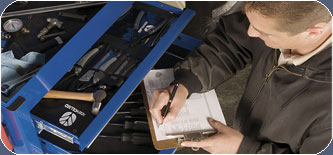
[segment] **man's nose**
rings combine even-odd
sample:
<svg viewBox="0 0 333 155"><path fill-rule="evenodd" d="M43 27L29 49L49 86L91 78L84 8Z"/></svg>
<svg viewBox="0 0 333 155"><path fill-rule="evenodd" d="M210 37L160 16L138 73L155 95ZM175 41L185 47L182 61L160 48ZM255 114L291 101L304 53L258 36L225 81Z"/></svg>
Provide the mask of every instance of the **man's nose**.
<svg viewBox="0 0 333 155"><path fill-rule="evenodd" d="M260 36L260 32L257 31L250 25L248 29L248 35L251 37L259 37Z"/></svg>

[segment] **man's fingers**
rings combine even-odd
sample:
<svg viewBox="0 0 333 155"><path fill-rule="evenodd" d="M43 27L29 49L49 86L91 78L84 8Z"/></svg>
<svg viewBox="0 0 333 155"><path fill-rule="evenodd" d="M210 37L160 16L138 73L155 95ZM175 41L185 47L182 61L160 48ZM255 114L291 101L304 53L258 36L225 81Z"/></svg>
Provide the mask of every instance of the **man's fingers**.
<svg viewBox="0 0 333 155"><path fill-rule="evenodd" d="M168 90L155 90L152 95L151 104L149 110L154 118L155 118L158 123L162 123L163 121L162 115L161 112L162 109L167 103L169 96Z"/></svg>
<svg viewBox="0 0 333 155"><path fill-rule="evenodd" d="M181 143L181 146L188 147L207 147L207 145L205 141L204 140L202 141L197 141L199 142L193 141L185 141Z"/></svg>
<svg viewBox="0 0 333 155"><path fill-rule="evenodd" d="M229 127L223 124L222 123L211 118L209 118L209 123L212 127L216 129L220 132L224 133L228 131L227 130L229 129Z"/></svg>
<svg viewBox="0 0 333 155"><path fill-rule="evenodd" d="M163 123L165 123L175 120L177 116L178 112L173 110L174 109L170 109L170 110L167 114L163 121Z"/></svg>
<svg viewBox="0 0 333 155"><path fill-rule="evenodd" d="M163 121L163 119L160 111L156 111L150 110L152 117L156 119L155 120L159 123L162 123Z"/></svg>

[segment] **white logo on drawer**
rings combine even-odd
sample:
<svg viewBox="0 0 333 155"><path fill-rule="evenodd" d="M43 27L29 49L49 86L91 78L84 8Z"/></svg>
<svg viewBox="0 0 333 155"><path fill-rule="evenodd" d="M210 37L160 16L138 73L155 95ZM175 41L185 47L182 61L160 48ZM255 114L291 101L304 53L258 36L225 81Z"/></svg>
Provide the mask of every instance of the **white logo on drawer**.
<svg viewBox="0 0 333 155"><path fill-rule="evenodd" d="M68 104L65 104L65 108L66 108L72 111L77 114L83 116L84 118L86 114L83 112L72 106Z"/></svg>
<svg viewBox="0 0 333 155"><path fill-rule="evenodd" d="M76 121L76 117L78 117L72 112L65 112L61 117L59 120L59 123L62 125L68 127L66 126L70 126Z"/></svg>

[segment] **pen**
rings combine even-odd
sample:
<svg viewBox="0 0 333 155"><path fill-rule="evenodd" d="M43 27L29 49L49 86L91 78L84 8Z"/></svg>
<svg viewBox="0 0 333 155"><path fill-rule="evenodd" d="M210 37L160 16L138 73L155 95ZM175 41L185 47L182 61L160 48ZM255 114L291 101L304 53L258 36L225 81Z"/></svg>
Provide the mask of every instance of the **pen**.
<svg viewBox="0 0 333 155"><path fill-rule="evenodd" d="M169 110L171 104L178 88L179 84L177 82L177 85L176 83L174 87L173 87L171 95L167 104L164 112L161 113L163 113L162 118L164 119L166 116ZM163 121L160 125L159 123L159 126L163 124Z"/></svg>

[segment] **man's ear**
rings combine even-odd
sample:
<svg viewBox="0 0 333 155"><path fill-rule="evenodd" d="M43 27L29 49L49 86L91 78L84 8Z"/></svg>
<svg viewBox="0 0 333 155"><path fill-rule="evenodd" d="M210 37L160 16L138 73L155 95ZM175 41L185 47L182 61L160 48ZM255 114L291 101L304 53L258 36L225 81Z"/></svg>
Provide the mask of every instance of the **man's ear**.
<svg viewBox="0 0 333 155"><path fill-rule="evenodd" d="M324 32L325 33L327 25L327 23L319 23L311 27L306 30L307 36L307 38L312 39L314 39L321 36Z"/></svg>

